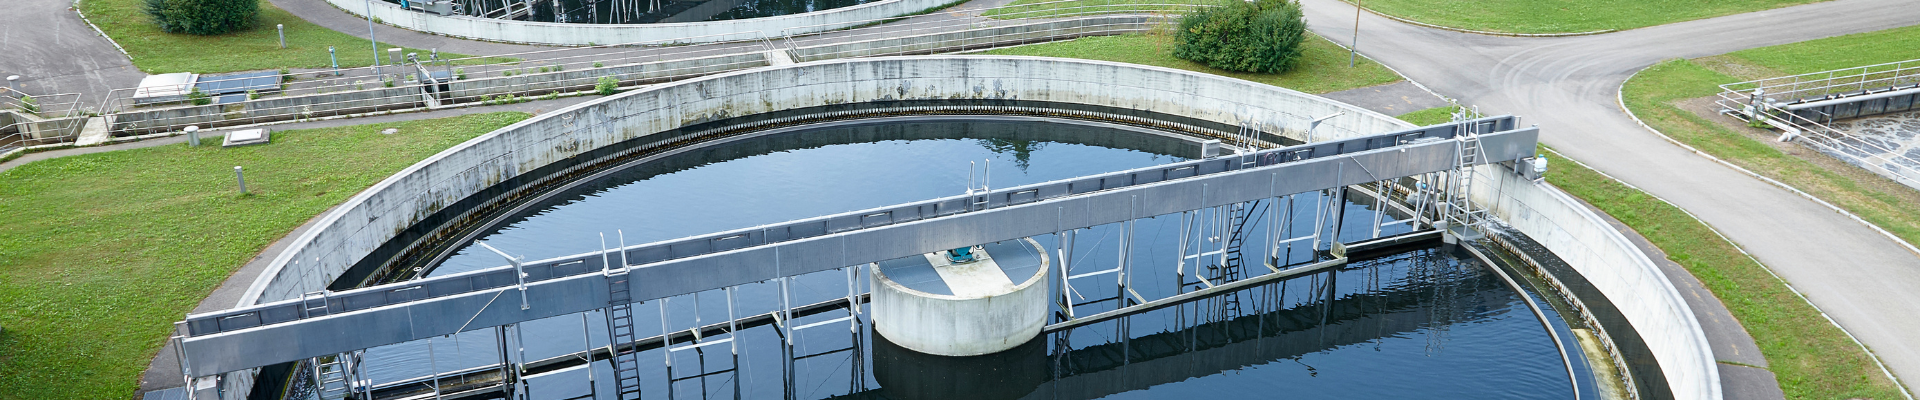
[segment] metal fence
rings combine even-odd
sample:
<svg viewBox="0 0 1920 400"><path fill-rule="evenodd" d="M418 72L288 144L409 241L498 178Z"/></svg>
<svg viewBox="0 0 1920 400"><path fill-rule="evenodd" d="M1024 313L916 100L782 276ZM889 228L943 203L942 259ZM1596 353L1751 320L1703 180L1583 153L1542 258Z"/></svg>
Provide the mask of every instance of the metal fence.
<svg viewBox="0 0 1920 400"><path fill-rule="evenodd" d="M19 148L41 145L63 143L72 141L84 120L78 108L80 94L74 93L35 96L30 100L0 95L0 109L12 109L6 119L0 121L0 156Z"/></svg>
<svg viewBox="0 0 1920 400"><path fill-rule="evenodd" d="M1920 83L1920 59L1896 62L1734 83L1720 85L1723 91L1746 94L1751 94L1759 89L1761 95L1787 104L1826 99L1864 92L1874 89L1913 86Z"/></svg>
<svg viewBox="0 0 1920 400"><path fill-rule="evenodd" d="M1895 94L1920 88L1920 60L1905 61L1721 85L1720 99L1716 100L1723 113L1757 126L1766 126L1782 130L1781 141L1804 139L1799 142L1910 187L1920 188L1920 158L1888 148L1873 140L1863 140L1831 126L1835 119L1913 108L1912 99L1920 95L1905 95L1906 103L1895 108L1894 100L1874 95ZM1848 114L1836 116L1828 111L1837 106L1807 107L1851 98L1880 102L1874 112L1863 112L1864 106L1852 105Z"/></svg>

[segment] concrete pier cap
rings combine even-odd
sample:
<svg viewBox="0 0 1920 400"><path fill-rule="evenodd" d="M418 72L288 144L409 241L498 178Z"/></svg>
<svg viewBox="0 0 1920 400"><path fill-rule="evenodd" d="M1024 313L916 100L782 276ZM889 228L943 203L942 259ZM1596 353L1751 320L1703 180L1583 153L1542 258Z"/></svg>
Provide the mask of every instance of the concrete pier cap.
<svg viewBox="0 0 1920 400"><path fill-rule="evenodd" d="M914 257L902 260L906 265L870 264L872 287L872 316L875 330L894 344L913 351L940 356L975 356L997 353L1018 347L1036 337L1047 323L1048 285L1040 284L1047 279L1049 262L1045 249L1031 238L1013 241L1016 246L1030 247L1037 258L1037 265L1001 265L987 249L975 247L972 262L955 262L947 259L944 252L924 255L924 265ZM1030 267L1034 271L1022 281L1011 281L1014 274L1023 275ZM889 277L889 271L911 273L895 277ZM1010 253L1004 246L998 252Z"/></svg>

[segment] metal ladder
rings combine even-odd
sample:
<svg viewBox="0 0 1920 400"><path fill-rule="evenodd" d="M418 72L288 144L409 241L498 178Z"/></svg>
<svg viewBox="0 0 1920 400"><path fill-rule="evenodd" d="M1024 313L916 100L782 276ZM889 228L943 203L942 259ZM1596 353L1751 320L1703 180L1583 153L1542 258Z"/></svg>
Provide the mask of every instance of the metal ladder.
<svg viewBox="0 0 1920 400"><path fill-rule="evenodd" d="M1244 264L1242 252L1249 227L1254 224L1256 215L1261 215L1264 210L1265 202L1256 201L1245 203L1236 203L1229 208L1228 237L1221 263L1209 267L1217 283L1222 284L1236 281L1244 278ZM1241 310L1238 292L1219 297L1222 302L1219 309L1227 316L1239 315Z"/></svg>
<svg viewBox="0 0 1920 400"><path fill-rule="evenodd" d="M617 390L616 399L640 399L640 380L638 370L638 350L633 345L636 339L636 333L634 325L628 273L624 269L608 274L610 305L607 310L607 320L611 341L609 345L610 360L613 365Z"/></svg>
<svg viewBox="0 0 1920 400"><path fill-rule="evenodd" d="M1449 173L1451 182L1449 186L1447 218L1448 222L1455 226L1473 226L1482 220L1484 211L1475 209L1471 203L1470 195L1472 191L1474 166L1480 163L1484 149L1473 126L1461 126L1462 132L1456 138L1456 146L1457 162L1455 168Z"/></svg>
<svg viewBox="0 0 1920 400"><path fill-rule="evenodd" d="M312 364L319 393L319 398L323 400L338 400L347 398L353 394L353 384L357 374L359 352L339 354L328 358L316 358Z"/></svg>

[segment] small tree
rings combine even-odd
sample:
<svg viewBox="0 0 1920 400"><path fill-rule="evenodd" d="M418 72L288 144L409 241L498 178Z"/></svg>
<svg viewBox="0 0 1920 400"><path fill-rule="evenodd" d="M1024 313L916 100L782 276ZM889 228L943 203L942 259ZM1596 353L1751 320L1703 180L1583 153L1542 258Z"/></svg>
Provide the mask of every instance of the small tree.
<svg viewBox="0 0 1920 400"><path fill-rule="evenodd" d="M37 114L39 111L39 106L33 97L23 95L20 99L20 107L29 114Z"/></svg>
<svg viewBox="0 0 1920 400"><path fill-rule="evenodd" d="M258 12L258 0L146 0L145 10L153 19L163 32L199 35L217 35L246 29L254 25Z"/></svg>
<svg viewBox="0 0 1920 400"><path fill-rule="evenodd" d="M1301 57L1306 25L1300 6L1295 0L1260 0L1255 3L1231 0L1218 7L1203 8L1182 18L1177 35L1174 56L1224 70L1263 73L1279 73L1291 70Z"/></svg>

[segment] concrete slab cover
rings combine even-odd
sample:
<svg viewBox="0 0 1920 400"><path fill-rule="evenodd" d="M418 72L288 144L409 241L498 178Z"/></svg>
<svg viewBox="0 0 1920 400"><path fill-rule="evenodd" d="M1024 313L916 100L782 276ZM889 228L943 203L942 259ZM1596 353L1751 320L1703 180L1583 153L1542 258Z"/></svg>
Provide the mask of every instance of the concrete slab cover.
<svg viewBox="0 0 1920 400"><path fill-rule="evenodd" d="M256 128L228 132L225 137L222 147L228 147L267 143L270 139L268 132L264 129Z"/></svg>
<svg viewBox="0 0 1920 400"><path fill-rule="evenodd" d="M133 96L136 100L173 97L184 97L194 86L198 78L197 74L183 72L179 73L152 75L142 79Z"/></svg>
<svg viewBox="0 0 1920 400"><path fill-rule="evenodd" d="M952 263L939 253L925 254L925 256L934 269L953 291L953 295L969 298L987 297L1008 293L1014 289L1014 284L1000 268L997 262L990 258L984 250L977 250L976 261L965 263Z"/></svg>

